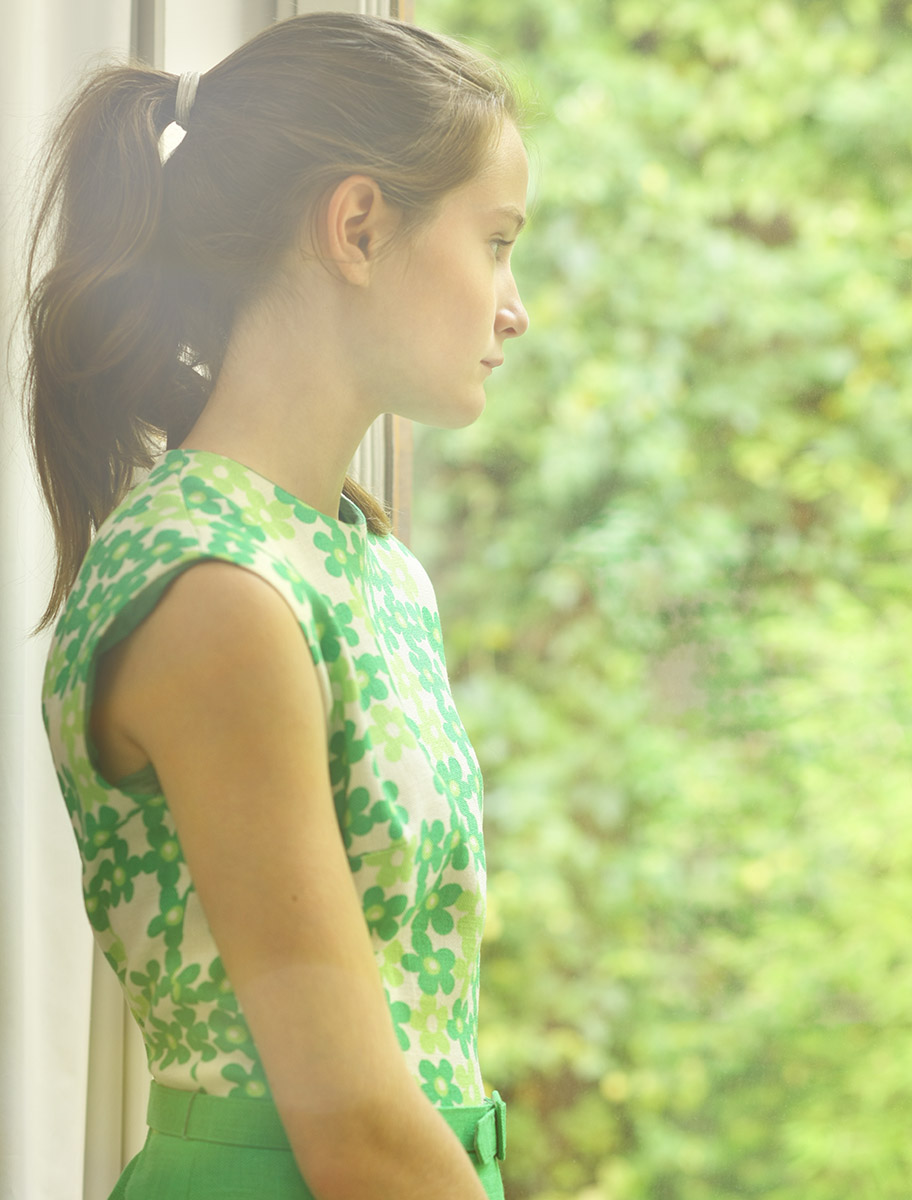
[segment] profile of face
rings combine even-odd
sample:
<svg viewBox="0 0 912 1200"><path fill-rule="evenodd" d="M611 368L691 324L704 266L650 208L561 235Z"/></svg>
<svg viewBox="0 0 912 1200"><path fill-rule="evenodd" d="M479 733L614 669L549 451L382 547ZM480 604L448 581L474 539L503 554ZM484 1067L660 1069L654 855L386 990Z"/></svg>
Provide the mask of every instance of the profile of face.
<svg viewBox="0 0 912 1200"><path fill-rule="evenodd" d="M375 380L387 394L383 409L434 426L456 428L472 423L485 408L485 382L504 359L506 342L525 333L529 320L512 273L511 256L514 242L524 223L529 175L528 160L519 132L508 120L484 167L475 177L446 196L432 219L393 247L375 266L372 287L375 301L365 334L375 340Z"/></svg>

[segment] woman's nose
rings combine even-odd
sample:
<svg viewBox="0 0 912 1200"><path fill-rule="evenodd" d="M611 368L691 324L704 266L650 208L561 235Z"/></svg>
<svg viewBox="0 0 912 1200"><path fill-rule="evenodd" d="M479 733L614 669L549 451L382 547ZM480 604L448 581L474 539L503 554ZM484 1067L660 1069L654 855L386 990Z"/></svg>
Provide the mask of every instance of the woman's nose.
<svg viewBox="0 0 912 1200"><path fill-rule="evenodd" d="M520 297L518 290L514 284L510 294L505 297L499 308L496 330L504 336L509 338L522 336L529 327L529 317Z"/></svg>

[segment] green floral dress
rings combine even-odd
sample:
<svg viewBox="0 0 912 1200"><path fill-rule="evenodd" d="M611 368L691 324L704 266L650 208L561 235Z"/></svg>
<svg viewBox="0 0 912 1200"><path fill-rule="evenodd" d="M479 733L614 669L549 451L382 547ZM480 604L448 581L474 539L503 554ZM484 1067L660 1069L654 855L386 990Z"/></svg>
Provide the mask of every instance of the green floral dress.
<svg viewBox="0 0 912 1200"><path fill-rule="evenodd" d="M483 1098L476 1046L479 947L483 923L485 867L481 830L481 783L478 766L450 694L433 591L419 563L399 541L370 534L360 510L343 498L338 521L327 517L234 461L209 453L174 450L124 500L100 530L56 629L45 676L44 714L56 768L81 853L86 909L97 940L118 977L143 1035L153 1078L163 1085L221 1096L269 1097L269 1088L259 1057L195 893L168 805L151 768L111 785L98 771L87 729L97 657L137 626L178 573L205 558L229 561L256 573L275 587L295 613L316 665L325 706L327 750L337 817L388 1000L390 1016L411 1071L427 1095L438 1105L480 1104Z"/></svg>

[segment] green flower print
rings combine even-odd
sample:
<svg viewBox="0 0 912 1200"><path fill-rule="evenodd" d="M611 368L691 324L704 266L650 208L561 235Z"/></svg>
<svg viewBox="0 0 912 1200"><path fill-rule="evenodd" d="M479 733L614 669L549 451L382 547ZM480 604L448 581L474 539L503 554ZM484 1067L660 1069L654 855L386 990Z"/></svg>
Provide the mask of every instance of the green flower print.
<svg viewBox="0 0 912 1200"><path fill-rule="evenodd" d="M113 856L109 857L100 865L89 889L90 894L101 889L104 884L108 885L108 898L111 905L118 905L122 898L130 902L134 893L134 879L142 872L143 863L140 855L130 855L127 842L118 839L113 845Z"/></svg>
<svg viewBox="0 0 912 1200"><path fill-rule="evenodd" d="M461 752L466 760L472 764L473 786L480 788L480 775L475 758L465 732L455 708L451 703L441 705L442 727L444 734L454 748Z"/></svg>
<svg viewBox="0 0 912 1200"><path fill-rule="evenodd" d="M191 963L171 979L170 991L171 997L176 1004L183 1003L190 1003L196 999L196 995L192 985L200 974L201 966L197 963Z"/></svg>
<svg viewBox="0 0 912 1200"><path fill-rule="evenodd" d="M475 862L479 863L483 867L485 862L484 855L484 848L480 832L471 832L467 839L466 845Z"/></svg>
<svg viewBox="0 0 912 1200"><path fill-rule="evenodd" d="M135 532L130 530L125 530L104 543L96 543L100 548L92 557L99 579L115 576L121 571L125 562L133 558L137 551L137 536Z"/></svg>
<svg viewBox="0 0 912 1200"><path fill-rule="evenodd" d="M448 1008L446 1004L438 1004L434 997L426 994L421 996L417 1009L411 1011L410 1025L419 1033L419 1045L425 1054L446 1054L450 1047L450 1038L448 1034Z"/></svg>
<svg viewBox="0 0 912 1200"><path fill-rule="evenodd" d="M407 1033L401 1026L410 1020L411 1011L408 1004L403 1001L392 1001L388 990L386 996L397 1039L402 1050L406 1051L410 1049L411 1043Z"/></svg>
<svg viewBox="0 0 912 1200"><path fill-rule="evenodd" d="M161 528L178 520L186 511L182 495L178 492L162 492L158 493L147 491L132 494L136 499L129 497L122 516L130 518L139 528Z"/></svg>
<svg viewBox="0 0 912 1200"><path fill-rule="evenodd" d="M221 1070L222 1078L236 1085L228 1094L230 1098L248 1098L257 1099L269 1097L268 1084L261 1066L258 1061L248 1071L235 1062L230 1063Z"/></svg>
<svg viewBox="0 0 912 1200"><path fill-rule="evenodd" d="M233 460L202 452L199 456L198 474L205 474L218 490L226 494L243 493L245 496L255 489L260 477L252 474L247 468ZM188 457L185 461L188 466L192 460Z"/></svg>
<svg viewBox="0 0 912 1200"><path fill-rule="evenodd" d="M81 845L85 837L84 826L84 815L81 809L79 788L68 768L62 768L57 775L59 784L76 838Z"/></svg>
<svg viewBox="0 0 912 1200"><path fill-rule="evenodd" d="M474 1023L469 1020L466 1000L459 1000L453 1005L451 1018L447 1023L446 1029L447 1033L452 1040L458 1043L464 1055L468 1058L470 1051L470 1047L474 1033Z"/></svg>
<svg viewBox="0 0 912 1200"><path fill-rule="evenodd" d="M137 565L131 572L123 572L107 586L107 595L105 616L115 609L124 607L129 604L137 589L147 579L147 572L142 565ZM88 660L85 664L88 668Z"/></svg>
<svg viewBox="0 0 912 1200"><path fill-rule="evenodd" d="M93 812L85 812L85 832L82 852L87 861L93 861L98 853L113 843L117 832L126 820L115 808L106 805Z"/></svg>
<svg viewBox="0 0 912 1200"><path fill-rule="evenodd" d="M111 965L121 982L125 980L127 958L124 944L120 938L116 938L104 949L104 955L106 959Z"/></svg>
<svg viewBox="0 0 912 1200"><path fill-rule="evenodd" d="M399 794L399 789L393 782L388 780L383 782L382 787L384 798L376 802L371 810L371 818L374 824L388 823L390 837L397 841L401 838L408 819L408 810L403 806L395 802Z"/></svg>
<svg viewBox="0 0 912 1200"><path fill-rule="evenodd" d="M148 549L148 554L154 559L163 563L170 563L181 557L184 552L195 547L198 543L196 538L182 535L178 530L161 530L156 533L154 540Z"/></svg>
<svg viewBox="0 0 912 1200"><path fill-rule="evenodd" d="M236 1005L231 986L220 958L215 958L208 967L208 978L198 986L197 993L200 1002L215 1002L220 1008L233 1009Z"/></svg>
<svg viewBox="0 0 912 1200"><path fill-rule="evenodd" d="M146 965L145 973L135 970L130 972L129 979L133 984L152 999L158 998L158 990L162 974L160 962L152 958Z"/></svg>
<svg viewBox="0 0 912 1200"><path fill-rule="evenodd" d="M278 576L290 584L293 596L299 603L303 604L309 596L310 586L292 562L278 561L273 564L273 569Z"/></svg>
<svg viewBox="0 0 912 1200"><path fill-rule="evenodd" d="M386 700L389 694L389 690L385 681L381 676L386 674L385 660L380 656L366 653L355 658L354 663L356 673L357 693L362 710L367 710L374 700Z"/></svg>
<svg viewBox="0 0 912 1200"><path fill-rule="evenodd" d="M468 995L469 989L475 981L477 972L477 960L468 960L462 957L456 957L453 969L454 984L458 985L456 993L459 998L463 998Z"/></svg>
<svg viewBox="0 0 912 1200"><path fill-rule="evenodd" d="M219 1050L231 1052L251 1049L252 1041L246 1022L240 1014L227 1012L221 1009L215 1009L209 1017L208 1024L214 1043Z"/></svg>
<svg viewBox="0 0 912 1200"><path fill-rule="evenodd" d="M401 968L403 957L403 948L401 943L398 939L391 942L382 949L377 956L379 968L382 980L393 990L400 988L404 982L405 976Z"/></svg>
<svg viewBox="0 0 912 1200"><path fill-rule="evenodd" d="M162 1069L166 1068L175 1062L183 1064L191 1059L191 1051L186 1042L186 1026L192 1023L192 1013L188 1010L189 1022L186 1015L183 1023L176 1019L169 1021L153 1016L148 1019L145 1026L146 1041L150 1064Z"/></svg>
<svg viewBox="0 0 912 1200"><path fill-rule="evenodd" d="M180 486L188 510L197 512L216 517L226 511L231 512L230 503L222 493L197 476L187 475L181 479ZM233 506L235 513L238 507Z"/></svg>
<svg viewBox="0 0 912 1200"><path fill-rule="evenodd" d="M191 460L188 452L180 449L175 449L169 453L157 463L147 482L163 482L179 477L187 467ZM205 458L205 454L201 454L197 457ZM161 494L153 491L153 496ZM127 501L132 500L132 494Z"/></svg>
<svg viewBox="0 0 912 1200"><path fill-rule="evenodd" d="M463 1103L468 1105L479 1106L483 1103L483 1092L473 1076L468 1066L460 1064L455 1067L454 1076L455 1083L462 1093Z"/></svg>
<svg viewBox="0 0 912 1200"><path fill-rule="evenodd" d="M175 887L164 887L160 894L160 911L149 924L147 930L148 937L155 938L163 935L165 946L176 947L181 943L187 893L182 898Z"/></svg>
<svg viewBox="0 0 912 1200"><path fill-rule="evenodd" d="M218 1048L209 1040L210 1034L208 1025L201 1021L196 1021L187 1031L186 1037L189 1048L196 1053L203 1062L212 1061L218 1057Z"/></svg>
<svg viewBox="0 0 912 1200"><path fill-rule="evenodd" d="M84 620L80 622L82 635L85 636L86 632L93 626L105 610L108 594L106 587L102 583L97 583L86 597L83 603L77 611L83 616Z"/></svg>
<svg viewBox="0 0 912 1200"><path fill-rule="evenodd" d="M436 612L432 612L426 605L421 608L421 622L427 633L428 640L440 656L443 652L443 637L439 617Z"/></svg>
<svg viewBox="0 0 912 1200"><path fill-rule="evenodd" d="M370 715L374 718L374 723L368 727L373 746L383 749L385 760L392 763L400 761L405 750L417 748L417 742L401 711L392 707L376 703L372 706Z"/></svg>
<svg viewBox="0 0 912 1200"><path fill-rule="evenodd" d="M347 783L351 773L351 767L363 758L368 745L368 737L357 738L354 722L346 721L343 728L334 732L329 741L330 779L332 784Z"/></svg>
<svg viewBox="0 0 912 1200"><path fill-rule="evenodd" d="M454 919L447 909L456 903L463 890L459 884L449 883L430 891L418 906L413 922L413 928L422 932L426 931L429 923L438 935L448 935L454 928Z"/></svg>
<svg viewBox="0 0 912 1200"><path fill-rule="evenodd" d="M449 857L452 867L458 871L462 871L468 866L470 859L469 849L467 843L467 836L454 817L454 822L449 834Z"/></svg>
<svg viewBox="0 0 912 1200"><path fill-rule="evenodd" d="M180 878L183 860L181 848L173 832L164 822L164 809L157 806L150 806L144 810L143 817L147 829L146 842L149 848L143 859L143 870L148 874L154 874L161 888L175 888Z"/></svg>
<svg viewBox="0 0 912 1200"><path fill-rule="evenodd" d="M408 636L412 630L412 618L408 608L404 605L396 608L394 612L393 621L384 632L385 641L388 648L392 653L401 653L401 640L405 640L408 645Z"/></svg>
<svg viewBox="0 0 912 1200"><path fill-rule="evenodd" d="M110 929L109 902L109 894L101 889L93 890L91 884L84 891L84 907L92 929L97 933L105 933Z"/></svg>
<svg viewBox="0 0 912 1200"><path fill-rule="evenodd" d="M463 765L452 755L446 763L438 763L436 775L440 787L458 807L461 812L471 812L471 803L476 793L475 781L471 778L467 778L464 772Z"/></svg>
<svg viewBox="0 0 912 1200"><path fill-rule="evenodd" d="M406 882L411 878L418 839L399 838L389 846L378 850L365 853L362 861L376 870L377 883L385 888L399 882Z"/></svg>
<svg viewBox="0 0 912 1200"><path fill-rule="evenodd" d="M369 929L377 934L383 941L389 941L396 935L399 925L396 919L406 908L408 901L406 896L401 894L393 896L387 899L382 888L372 887L365 891L362 902L366 921Z"/></svg>
<svg viewBox="0 0 912 1200"><path fill-rule="evenodd" d="M445 947L435 950L428 936L424 933L415 931L412 937L412 945L415 953L402 955L402 964L405 969L417 975L419 987L425 994L434 995L439 990L448 995L452 992L455 986L453 971L456 960L453 952Z"/></svg>
<svg viewBox="0 0 912 1200"><path fill-rule="evenodd" d="M422 647L409 650L408 658L413 672L413 677L423 692L435 697L446 689L446 684L437 671L431 658Z"/></svg>
<svg viewBox="0 0 912 1200"><path fill-rule="evenodd" d="M235 526L227 523L217 522L211 527L211 535L207 545L208 552L215 557L227 559L238 565L248 566L256 563L257 543L263 536L260 530L253 528L242 531Z"/></svg>
<svg viewBox="0 0 912 1200"><path fill-rule="evenodd" d="M276 492L277 496L289 504L294 519L302 525L313 525L325 520L324 516L316 510L305 504L297 498L277 487Z"/></svg>
<svg viewBox="0 0 912 1200"><path fill-rule="evenodd" d="M324 661L332 664L339 658L343 641L350 647L357 645L359 641L359 635L352 626L354 614L350 605L341 603L333 607L331 621L317 615L316 629L320 640L320 648Z"/></svg>
<svg viewBox="0 0 912 1200"><path fill-rule="evenodd" d="M348 849L356 837L362 836L370 831L375 823L368 809L370 802L370 795L366 788L356 788L347 796L347 801L337 814L344 843ZM345 801L344 795L338 799Z"/></svg>
<svg viewBox="0 0 912 1200"><path fill-rule="evenodd" d="M443 1106L454 1106L462 1104L462 1093L454 1081L452 1064L446 1060L441 1060L438 1065L426 1060L421 1062L419 1068L420 1074L424 1081L421 1086L423 1090L435 1104Z"/></svg>
<svg viewBox="0 0 912 1200"><path fill-rule="evenodd" d="M484 909L483 896L478 892L463 891L454 907L465 914L457 921L456 928L462 942L462 951L465 961L473 961L473 956L481 942L484 920Z"/></svg>
<svg viewBox="0 0 912 1200"><path fill-rule="evenodd" d="M117 975L125 989L129 1009L144 1035L146 1019L151 1011L151 1007L147 998L141 993L131 993L124 983L122 973Z"/></svg>
<svg viewBox="0 0 912 1200"><path fill-rule="evenodd" d="M426 639L425 632L421 624L418 606L407 602L400 604L396 618L396 623L408 650L415 651L423 651Z"/></svg>
<svg viewBox="0 0 912 1200"><path fill-rule="evenodd" d="M344 575L350 582L354 583L359 569L359 558L350 552L347 538L344 531L338 527L333 527L329 533L319 532L314 535L313 544L326 554L324 564L326 572L331 576L338 578Z"/></svg>
<svg viewBox="0 0 912 1200"><path fill-rule="evenodd" d="M293 507L277 497L274 490L270 499L260 489L251 486L244 489L244 497L241 507L241 519L245 525L265 541L286 541L294 538L295 528L293 520Z"/></svg>
<svg viewBox="0 0 912 1200"><path fill-rule="evenodd" d="M419 844L417 881L419 894L425 890L428 873L435 875L439 872L446 856L448 840L443 822L435 819L430 825L426 821L422 825Z"/></svg>
<svg viewBox="0 0 912 1200"><path fill-rule="evenodd" d="M398 548L405 553L392 554L388 544L382 542L378 549L379 555L383 560L384 570L379 576L384 593L384 601L387 606L395 606L403 597L407 600L417 600L418 589L413 569L418 566L417 561L403 546Z"/></svg>

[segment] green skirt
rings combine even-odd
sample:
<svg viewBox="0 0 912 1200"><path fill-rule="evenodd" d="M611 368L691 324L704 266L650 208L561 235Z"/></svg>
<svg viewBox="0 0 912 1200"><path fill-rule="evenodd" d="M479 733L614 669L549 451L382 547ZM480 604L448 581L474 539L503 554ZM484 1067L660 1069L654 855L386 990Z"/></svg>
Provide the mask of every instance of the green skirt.
<svg viewBox="0 0 912 1200"><path fill-rule="evenodd" d="M149 1132L144 1148L126 1167L109 1200L315 1200L297 1167L275 1107L270 1101L222 1098L167 1088L152 1082L148 1114ZM490 1200L504 1200L499 1165L505 1153L505 1104L496 1092L483 1106L438 1109L467 1151Z"/></svg>

